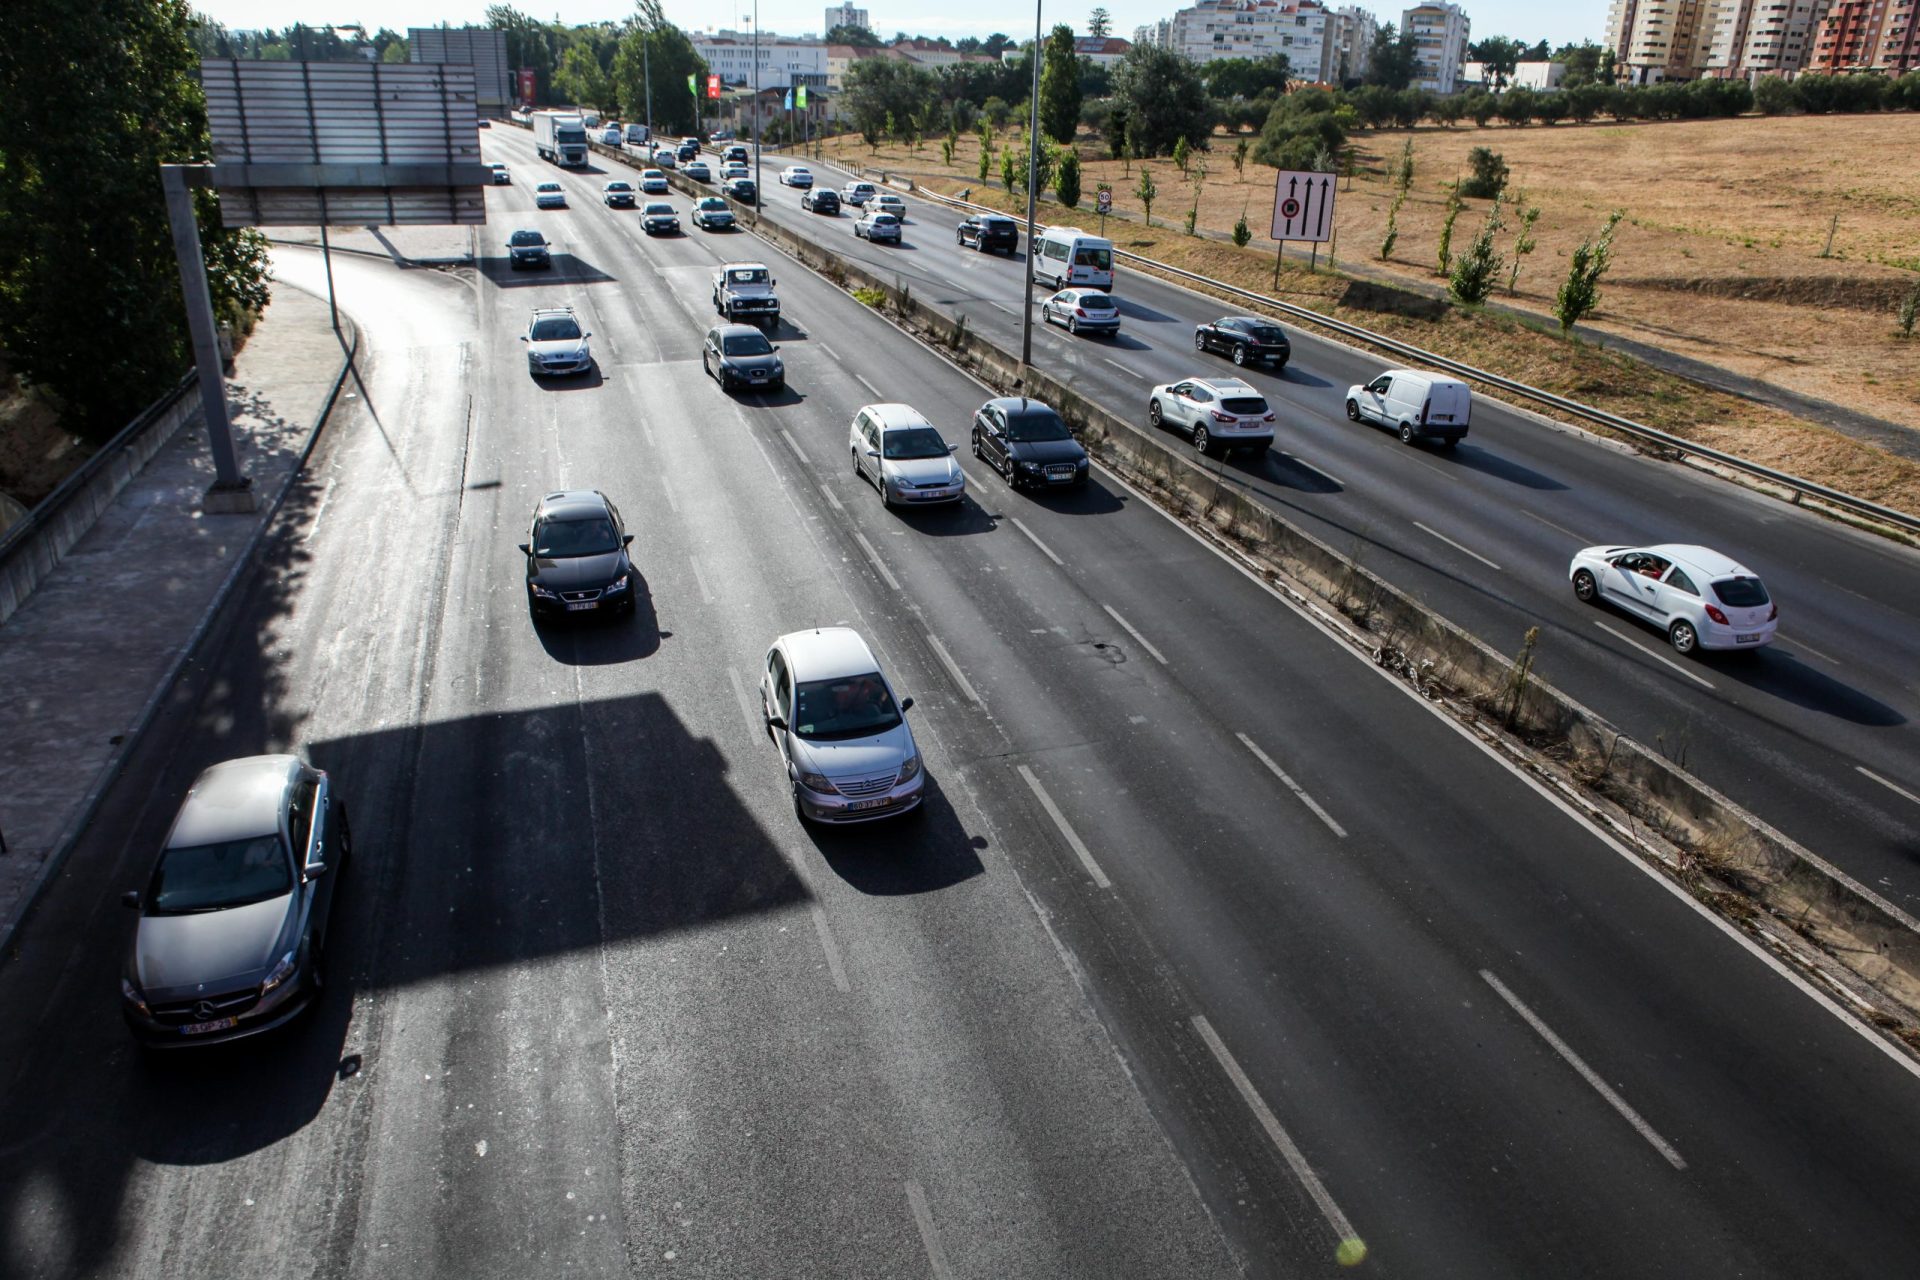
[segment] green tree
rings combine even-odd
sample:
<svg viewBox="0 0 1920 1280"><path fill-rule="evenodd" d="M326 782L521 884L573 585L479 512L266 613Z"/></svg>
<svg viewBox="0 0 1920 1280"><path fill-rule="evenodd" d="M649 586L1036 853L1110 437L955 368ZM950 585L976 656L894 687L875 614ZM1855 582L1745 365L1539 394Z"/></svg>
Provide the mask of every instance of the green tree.
<svg viewBox="0 0 1920 1280"><path fill-rule="evenodd" d="M829 29L824 39L824 43L846 45L858 48L874 48L883 46L885 42L869 28L863 26L847 24L839 24Z"/></svg>
<svg viewBox="0 0 1920 1280"><path fill-rule="evenodd" d="M0 344L17 374L50 392L63 409L62 428L102 442L189 369L192 360L176 260L157 165L207 160L212 155L191 12L184 0L60 0L9 12L0 57L0 259ZM223 228L213 192L198 192L194 201L215 316L239 322L268 302L266 244L257 232Z"/></svg>
<svg viewBox="0 0 1920 1280"><path fill-rule="evenodd" d="M1055 193L1062 206L1072 209L1077 207L1081 193L1081 167L1077 152L1069 147L1060 158L1056 166L1054 181Z"/></svg>
<svg viewBox="0 0 1920 1280"><path fill-rule="evenodd" d="M1209 95L1217 99L1270 97L1284 94L1293 72L1286 54L1274 54L1260 59L1238 58L1222 58L1201 64L1200 75Z"/></svg>
<svg viewBox="0 0 1920 1280"><path fill-rule="evenodd" d="M1786 114L1794 109L1795 97L1792 85L1780 75L1759 77L1752 87L1756 105L1763 114L1770 115Z"/></svg>
<svg viewBox="0 0 1920 1280"><path fill-rule="evenodd" d="M1446 210L1437 250L1437 275L1449 276L1451 263L1451 243L1454 226L1463 207L1458 183L1450 188Z"/></svg>
<svg viewBox="0 0 1920 1280"><path fill-rule="evenodd" d="M1573 251L1567 278L1562 284L1556 297L1554 312L1564 333L1596 309L1600 298L1598 284L1610 264L1614 233L1625 212L1617 210L1611 213L1598 238L1585 240Z"/></svg>
<svg viewBox="0 0 1920 1280"><path fill-rule="evenodd" d="M1245 248L1251 239L1252 233L1246 216L1247 210L1243 206L1243 212L1234 225L1231 233L1232 241L1236 247Z"/></svg>
<svg viewBox="0 0 1920 1280"><path fill-rule="evenodd" d="M1206 165L1202 162L1194 166L1193 179L1193 200L1185 222L1186 235L1192 236L1196 234L1198 209L1205 182Z"/></svg>
<svg viewBox="0 0 1920 1280"><path fill-rule="evenodd" d="M651 120L657 132L687 134L696 127L693 98L683 90L689 75L694 76L696 85L704 82L708 69L684 31L663 17L655 0L642 3L614 53L612 74L618 97L632 118L646 120L648 110L647 73L652 73Z"/></svg>
<svg viewBox="0 0 1920 1280"><path fill-rule="evenodd" d="M983 140L978 156L977 171L977 181L984 185L988 182L992 167L994 150L990 140Z"/></svg>
<svg viewBox="0 0 1920 1280"><path fill-rule="evenodd" d="M1079 120L1082 102L1078 61L1074 51L1073 31L1065 25L1056 25L1046 40L1042 65L1039 106L1040 125L1046 137L1063 144L1072 142Z"/></svg>
<svg viewBox="0 0 1920 1280"><path fill-rule="evenodd" d="M1111 19L1109 11L1104 6L1094 7L1089 15L1088 22L1088 32L1090 36L1105 38L1109 36L1111 31Z"/></svg>
<svg viewBox="0 0 1920 1280"><path fill-rule="evenodd" d="M1396 190L1403 193L1409 191L1413 181L1415 169L1415 162L1413 142L1410 137L1403 141L1403 147L1399 162L1394 172Z"/></svg>
<svg viewBox="0 0 1920 1280"><path fill-rule="evenodd" d="M950 167L953 163L954 139L950 136L942 139L941 144L943 165Z"/></svg>
<svg viewBox="0 0 1920 1280"><path fill-rule="evenodd" d="M1282 169L1318 169L1322 154L1335 154L1346 142L1345 134L1338 122L1333 95L1322 89L1308 88L1287 96L1273 105L1252 152L1254 160Z"/></svg>
<svg viewBox="0 0 1920 1280"><path fill-rule="evenodd" d="M1418 63L1418 50L1412 32L1398 32L1393 23L1383 23L1376 31L1370 48L1366 83L1397 91L1407 89L1412 83Z"/></svg>
<svg viewBox="0 0 1920 1280"><path fill-rule="evenodd" d="M1002 148L1000 168L1003 185L1010 193L1014 190L1017 183L1025 178L1025 169L1021 162L1021 157L1013 146Z"/></svg>
<svg viewBox="0 0 1920 1280"><path fill-rule="evenodd" d="M935 82L927 69L892 58L872 58L853 61L848 69L841 97L844 112L864 132L869 129L882 136L904 141L896 125L925 110L935 95Z"/></svg>
<svg viewBox="0 0 1920 1280"><path fill-rule="evenodd" d="M1237 180L1244 180L1244 167L1250 147L1250 140L1242 136L1237 142L1232 158Z"/></svg>
<svg viewBox="0 0 1920 1280"><path fill-rule="evenodd" d="M1903 339L1910 339L1913 335L1916 319L1920 314L1920 282L1916 282L1900 303L1896 315L1898 329Z"/></svg>
<svg viewBox="0 0 1920 1280"><path fill-rule="evenodd" d="M1380 260L1387 262L1390 258L1398 238L1397 215L1407 196L1406 190L1397 191L1391 206L1383 239L1378 252Z"/></svg>
<svg viewBox="0 0 1920 1280"><path fill-rule="evenodd" d="M506 5L492 5L486 11L486 26L504 33L507 61L510 66L534 71L536 105L552 104L552 81L556 63L554 30L548 23Z"/></svg>
<svg viewBox="0 0 1920 1280"><path fill-rule="evenodd" d="M1454 262L1449 278L1449 293L1460 303L1479 306L1492 293L1504 263L1503 256L1494 248L1494 239L1502 225L1502 202L1496 198L1486 221L1466 252Z"/></svg>
<svg viewBox="0 0 1920 1280"><path fill-rule="evenodd" d="M402 39L387 45L381 55L381 62L388 64L403 64L409 62L409 48L406 40Z"/></svg>
<svg viewBox="0 0 1920 1280"><path fill-rule="evenodd" d="M1127 117L1124 106L1115 106L1107 115L1106 134L1110 159L1125 159L1127 155Z"/></svg>
<svg viewBox="0 0 1920 1280"><path fill-rule="evenodd" d="M1476 146L1469 151L1468 161L1473 173L1461 183L1461 194L1470 198L1497 198L1504 190L1509 174L1509 169L1501 155L1486 147Z"/></svg>
<svg viewBox="0 0 1920 1280"><path fill-rule="evenodd" d="M1507 37L1494 36L1469 44L1468 58L1483 63L1486 71L1493 79L1493 85L1496 92L1505 88L1527 48L1518 41Z"/></svg>
<svg viewBox="0 0 1920 1280"><path fill-rule="evenodd" d="M1147 226L1151 227L1151 212L1153 203L1158 193L1157 185L1153 181L1149 168L1143 164L1140 178L1135 190L1136 195L1142 203Z"/></svg>
<svg viewBox="0 0 1920 1280"><path fill-rule="evenodd" d="M1184 136L1175 141L1172 156L1173 163L1179 168L1183 175L1188 172L1190 152L1187 140Z"/></svg>
<svg viewBox="0 0 1920 1280"><path fill-rule="evenodd" d="M1194 64L1175 51L1136 43L1116 67L1113 78L1114 95L1125 105L1130 149L1141 156L1168 154L1177 139L1187 139L1191 145L1205 143L1211 128L1211 111L1206 92Z"/></svg>
<svg viewBox="0 0 1920 1280"><path fill-rule="evenodd" d="M1527 205L1522 194L1516 201L1521 208L1520 225L1515 242L1508 286L1509 295L1517 293L1517 278L1521 269L1523 258L1533 252L1537 246L1533 231L1534 225L1541 213L1540 207Z"/></svg>
<svg viewBox="0 0 1920 1280"><path fill-rule="evenodd" d="M602 69L591 47L575 45L568 48L554 77L554 91L570 103L600 109L612 110L616 102L613 78Z"/></svg>

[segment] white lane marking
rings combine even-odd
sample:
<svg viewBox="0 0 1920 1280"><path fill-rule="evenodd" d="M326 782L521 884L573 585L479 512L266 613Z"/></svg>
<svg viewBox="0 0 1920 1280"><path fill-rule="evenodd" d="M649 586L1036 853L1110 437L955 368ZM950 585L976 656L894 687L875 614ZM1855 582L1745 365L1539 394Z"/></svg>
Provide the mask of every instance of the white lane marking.
<svg viewBox="0 0 1920 1280"><path fill-rule="evenodd" d="M837 989L844 994L850 992L850 986L844 971L838 949L830 930L824 910L816 903L811 909L818 936L826 958L831 977Z"/></svg>
<svg viewBox="0 0 1920 1280"><path fill-rule="evenodd" d="M904 1184L911 1212L923 1242L935 1280L950 1280L953 1274L945 1255L922 1188L916 1181L909 1180Z"/></svg>
<svg viewBox="0 0 1920 1280"><path fill-rule="evenodd" d="M1162 653L1112 607L1103 604L1103 609L1158 661L1163 665L1167 664L1167 660Z"/></svg>
<svg viewBox="0 0 1920 1280"><path fill-rule="evenodd" d="M1856 770L1868 778L1891 790L1916 804L1920 804L1920 796L1902 787L1873 771L1862 766L1855 765Z"/></svg>
<svg viewBox="0 0 1920 1280"><path fill-rule="evenodd" d="M700 590L703 603L710 604L714 603L714 597L701 569L697 559L690 554L689 561L696 583Z"/></svg>
<svg viewBox="0 0 1920 1280"><path fill-rule="evenodd" d="M895 593L901 590L900 584L880 557L877 551L864 534L855 529L851 533L882 579Z"/></svg>
<svg viewBox="0 0 1920 1280"><path fill-rule="evenodd" d="M1347 487L1344 481L1322 468L1309 463L1294 455L1287 453L1283 455L1294 465L1320 476L1324 479L1342 488Z"/></svg>
<svg viewBox="0 0 1920 1280"><path fill-rule="evenodd" d="M1678 662L1650 648L1631 636L1603 622L1596 622L1596 626L1680 674L1708 689L1714 689L1713 684L1695 673L1688 670Z"/></svg>
<svg viewBox="0 0 1920 1280"><path fill-rule="evenodd" d="M982 700L953 657L937 637L928 632L926 639L937 657L966 698L975 705L982 705Z"/></svg>
<svg viewBox="0 0 1920 1280"><path fill-rule="evenodd" d="M334 489L335 480L330 479L325 488L321 499L316 508L315 513L308 531L301 539L302 543L308 542L317 533Z"/></svg>
<svg viewBox="0 0 1920 1280"><path fill-rule="evenodd" d="M751 737L756 737L766 732L766 726L763 720L755 714L743 680L737 669L728 667L728 676Z"/></svg>
<svg viewBox="0 0 1920 1280"><path fill-rule="evenodd" d="M1372 662L1369 653L1351 644L1324 619L1259 576L1242 561L1207 540L1110 469L1102 466L1101 474L1229 566L1320 633L1353 660L1360 663L1580 827L1669 896L1821 1008L1899 1068L1920 1080L1920 1064L1766 948L1701 902L1571 802L1455 719L1446 709ZM1905 914L1861 884L1847 882L1894 915Z"/></svg>
<svg viewBox="0 0 1920 1280"><path fill-rule="evenodd" d="M988 300L990 305L1005 312L1010 315L1016 315L1020 314L1016 309L996 301Z"/></svg>
<svg viewBox="0 0 1920 1280"><path fill-rule="evenodd" d="M1592 1087L1651 1145L1677 1170L1683 1171L1688 1167L1680 1154L1668 1143L1568 1045L1490 971L1482 969L1479 974L1513 1010L1517 1013Z"/></svg>
<svg viewBox="0 0 1920 1280"><path fill-rule="evenodd" d="M803 464L807 463L808 459L795 439L783 426L779 432L782 438L794 454Z"/></svg>
<svg viewBox="0 0 1920 1280"><path fill-rule="evenodd" d="M1479 561L1495 571L1501 571L1501 566L1451 538L1418 521L1413 521L1414 526L1461 552Z"/></svg>
<svg viewBox="0 0 1920 1280"><path fill-rule="evenodd" d="M659 476L660 485L669 507L675 514L679 514L679 505L675 494L673 485L666 473L662 472Z"/></svg>
<svg viewBox="0 0 1920 1280"><path fill-rule="evenodd" d="M1266 1133L1310 1196L1342 1244L1359 1239L1350 1223L1294 1141L1282 1126L1204 1015L1194 1015L1192 1024Z"/></svg>
<svg viewBox="0 0 1920 1280"><path fill-rule="evenodd" d="M870 381L860 374L854 373L855 380L861 383L869 392L877 397L881 396L881 392Z"/></svg>
<svg viewBox="0 0 1920 1280"><path fill-rule="evenodd" d="M1243 731L1235 735L1283 784L1329 828L1339 837L1345 838L1348 834L1344 828L1293 779L1256 743Z"/></svg>
<svg viewBox="0 0 1920 1280"><path fill-rule="evenodd" d="M1017 517L1010 517L1011 523L1051 560L1055 565L1064 567L1064 562Z"/></svg>
<svg viewBox="0 0 1920 1280"><path fill-rule="evenodd" d="M1582 546L1596 545L1563 526L1552 521L1529 510L1522 508L1520 513L1532 519L1572 538Z"/></svg>
<svg viewBox="0 0 1920 1280"><path fill-rule="evenodd" d="M1112 367L1130 376L1147 380L1147 375L1111 358L1102 357L1103 361Z"/></svg>
<svg viewBox="0 0 1920 1280"><path fill-rule="evenodd" d="M833 349L822 342L816 342L816 346L831 359L837 362L841 362L841 357Z"/></svg>
<svg viewBox="0 0 1920 1280"><path fill-rule="evenodd" d="M1796 636L1784 636L1776 633L1775 644L1784 643L1790 645L1793 649L1804 650L1835 666L1844 666L1839 660L1810 645Z"/></svg>
<svg viewBox="0 0 1920 1280"><path fill-rule="evenodd" d="M820 491L827 502L836 510L844 510L844 506L833 492L824 485L820 485Z"/></svg>
<svg viewBox="0 0 1920 1280"><path fill-rule="evenodd" d="M1097 887L1104 890L1111 888L1111 883L1090 852L1028 765L1020 764L1018 770L1085 868Z"/></svg>

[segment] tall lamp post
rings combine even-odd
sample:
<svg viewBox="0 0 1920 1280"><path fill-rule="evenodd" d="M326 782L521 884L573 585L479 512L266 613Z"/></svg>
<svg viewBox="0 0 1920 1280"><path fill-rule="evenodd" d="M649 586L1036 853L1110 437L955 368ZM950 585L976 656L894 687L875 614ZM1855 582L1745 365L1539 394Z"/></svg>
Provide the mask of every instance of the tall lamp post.
<svg viewBox="0 0 1920 1280"><path fill-rule="evenodd" d="M1030 99L1029 143L1030 147L1026 219L1027 227L1026 288L1023 304L1022 362L1024 384L1024 368L1031 365L1034 268L1034 245L1037 167L1039 144L1038 115L1038 100L1040 88L1041 30L1043 0L1036 0L1035 36L1031 56L1033 66Z"/></svg>
<svg viewBox="0 0 1920 1280"><path fill-rule="evenodd" d="M765 197L762 183L761 160L762 145L760 121L760 107L761 71L758 53L758 40L760 29L758 18L758 0L754 0L753 29L753 118L754 152L755 223L759 220L759 212Z"/></svg>

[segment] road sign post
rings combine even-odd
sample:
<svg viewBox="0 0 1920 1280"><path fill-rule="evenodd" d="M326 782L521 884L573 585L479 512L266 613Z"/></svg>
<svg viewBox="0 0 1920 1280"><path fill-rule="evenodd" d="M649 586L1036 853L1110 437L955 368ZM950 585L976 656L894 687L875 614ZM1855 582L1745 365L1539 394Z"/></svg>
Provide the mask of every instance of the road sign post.
<svg viewBox="0 0 1920 1280"><path fill-rule="evenodd" d="M1103 184L1098 187L1096 195L1096 208L1101 220L1100 225L1100 236L1104 238L1105 221L1112 209L1112 187Z"/></svg>
<svg viewBox="0 0 1920 1280"><path fill-rule="evenodd" d="M1332 234L1334 205L1337 186L1334 175L1315 171L1283 171L1276 175L1274 206L1269 237L1277 242L1273 285L1277 289L1285 242L1289 240L1307 241L1314 245L1312 262L1317 264L1317 245L1329 240Z"/></svg>

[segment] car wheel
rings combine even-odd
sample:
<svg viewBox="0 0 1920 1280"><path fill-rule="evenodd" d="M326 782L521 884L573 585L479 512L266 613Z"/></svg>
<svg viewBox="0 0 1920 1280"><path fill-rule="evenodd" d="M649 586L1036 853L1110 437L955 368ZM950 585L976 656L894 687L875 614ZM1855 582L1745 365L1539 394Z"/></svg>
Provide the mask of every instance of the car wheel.
<svg viewBox="0 0 1920 1280"><path fill-rule="evenodd" d="M1585 569L1580 569L1573 575L1572 586L1577 599L1584 603L1591 604L1598 603L1597 583L1592 573Z"/></svg>
<svg viewBox="0 0 1920 1280"><path fill-rule="evenodd" d="M796 818L804 828L812 824L806 813L802 804L797 786L793 789L793 807Z"/></svg>
<svg viewBox="0 0 1920 1280"><path fill-rule="evenodd" d="M1697 633L1692 623L1684 619L1677 619L1669 626L1668 639L1675 652L1685 656L1690 656L1696 652L1699 643Z"/></svg>
<svg viewBox="0 0 1920 1280"><path fill-rule="evenodd" d="M1207 348L1206 340L1203 333L1196 332L1194 340L1195 350L1201 352L1205 352Z"/></svg>
<svg viewBox="0 0 1920 1280"><path fill-rule="evenodd" d="M1070 334L1077 336L1078 332L1077 319L1073 317L1069 317L1066 326Z"/></svg>
<svg viewBox="0 0 1920 1280"><path fill-rule="evenodd" d="M1357 402L1351 398L1346 401L1346 411L1347 415L1351 421L1357 422L1361 421L1361 415Z"/></svg>
<svg viewBox="0 0 1920 1280"><path fill-rule="evenodd" d="M979 436L977 431L970 436L971 449L973 456L977 459L983 459Z"/></svg>
<svg viewBox="0 0 1920 1280"><path fill-rule="evenodd" d="M885 479L883 474L876 474L874 482L883 510L890 509L891 503L887 491Z"/></svg>
<svg viewBox="0 0 1920 1280"><path fill-rule="evenodd" d="M1213 456L1215 451L1210 433L1204 426L1197 426L1194 430L1192 437L1192 443L1196 450L1204 455Z"/></svg>
<svg viewBox="0 0 1920 1280"><path fill-rule="evenodd" d="M1247 359L1246 350L1244 346L1240 345L1236 345L1232 353L1232 362L1239 367L1244 367Z"/></svg>
<svg viewBox="0 0 1920 1280"><path fill-rule="evenodd" d="M1402 423L1399 430L1399 438L1403 444L1412 445L1415 441L1415 433L1411 423Z"/></svg>
<svg viewBox="0 0 1920 1280"><path fill-rule="evenodd" d="M1163 412L1157 398L1150 400L1148 415L1149 425L1156 430L1163 427Z"/></svg>

